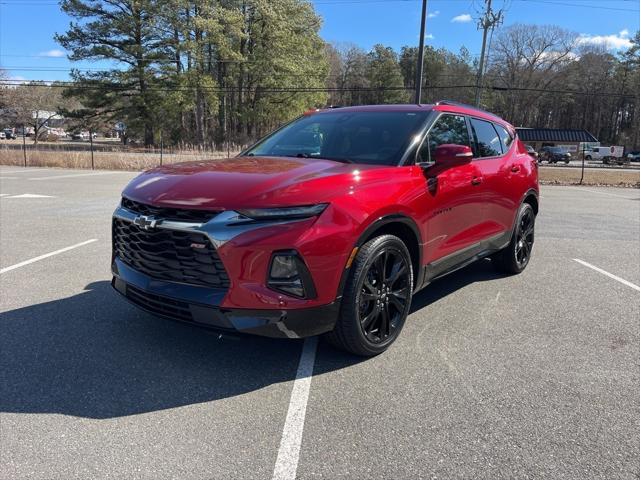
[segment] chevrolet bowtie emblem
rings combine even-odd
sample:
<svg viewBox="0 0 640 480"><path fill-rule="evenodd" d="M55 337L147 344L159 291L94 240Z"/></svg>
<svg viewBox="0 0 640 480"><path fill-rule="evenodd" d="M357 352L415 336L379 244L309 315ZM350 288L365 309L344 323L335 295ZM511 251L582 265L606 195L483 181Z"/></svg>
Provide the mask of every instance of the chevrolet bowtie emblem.
<svg viewBox="0 0 640 480"><path fill-rule="evenodd" d="M151 216L140 215L136 217L133 221L134 224L144 230L150 230L155 228L159 222L159 220Z"/></svg>

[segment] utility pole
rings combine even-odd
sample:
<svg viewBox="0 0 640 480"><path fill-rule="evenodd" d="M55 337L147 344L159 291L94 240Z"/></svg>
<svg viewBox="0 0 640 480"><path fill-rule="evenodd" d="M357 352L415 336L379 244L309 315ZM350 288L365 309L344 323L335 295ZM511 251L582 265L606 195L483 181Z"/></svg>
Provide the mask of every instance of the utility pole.
<svg viewBox="0 0 640 480"><path fill-rule="evenodd" d="M416 105L421 103L422 86L423 73L424 43L426 22L427 0L423 0L422 3L421 24L420 33L418 55L418 59L416 69L415 101Z"/></svg>
<svg viewBox="0 0 640 480"><path fill-rule="evenodd" d="M488 33L503 22L503 9L496 11L498 12L493 12L491 4L492 4L492 0L485 0L486 9L482 16L478 22L478 29L483 29L483 38L479 66L476 83L475 98L475 106L479 107L483 85L486 45L487 37Z"/></svg>

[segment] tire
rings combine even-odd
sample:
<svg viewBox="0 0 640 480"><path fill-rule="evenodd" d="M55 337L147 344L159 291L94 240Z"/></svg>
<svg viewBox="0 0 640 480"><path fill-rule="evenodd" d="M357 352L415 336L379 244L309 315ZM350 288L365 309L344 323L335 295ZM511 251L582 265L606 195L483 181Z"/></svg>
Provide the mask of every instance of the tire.
<svg viewBox="0 0 640 480"><path fill-rule="evenodd" d="M519 274L525 269L529 262L531 257L534 242L535 218L535 214L532 207L527 203L523 203L518 210L517 218L513 234L509 245L492 257L495 268L502 273L515 274Z"/></svg>
<svg viewBox="0 0 640 480"><path fill-rule="evenodd" d="M587 155L585 158L585 160L589 161L593 159L592 158L590 155Z"/></svg>
<svg viewBox="0 0 640 480"><path fill-rule="evenodd" d="M410 308L413 290L413 274L410 254L405 244L398 238L392 235L382 235L367 242L359 250L354 261L345 286L338 320L333 331L325 335L326 340L337 348L361 356L369 357L377 355L387 350L400 334Z"/></svg>
<svg viewBox="0 0 640 480"><path fill-rule="evenodd" d="M564 163L568 165L570 162L569 160L565 160L565 162Z"/></svg>

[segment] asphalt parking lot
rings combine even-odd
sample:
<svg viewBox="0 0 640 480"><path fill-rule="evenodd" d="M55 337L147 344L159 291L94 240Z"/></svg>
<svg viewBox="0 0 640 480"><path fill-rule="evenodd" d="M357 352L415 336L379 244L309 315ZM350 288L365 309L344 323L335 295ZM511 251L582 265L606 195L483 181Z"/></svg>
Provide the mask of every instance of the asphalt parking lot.
<svg viewBox="0 0 640 480"><path fill-rule="evenodd" d="M511 277L495 274L489 261L479 262L435 283L415 296L410 317L398 342L387 353L367 361L338 352L324 343L223 336L150 316L125 303L110 287L110 216L131 173L0 167L0 477L56 479L87 478L350 478L640 478L640 189L543 187L533 258L525 273Z"/></svg>

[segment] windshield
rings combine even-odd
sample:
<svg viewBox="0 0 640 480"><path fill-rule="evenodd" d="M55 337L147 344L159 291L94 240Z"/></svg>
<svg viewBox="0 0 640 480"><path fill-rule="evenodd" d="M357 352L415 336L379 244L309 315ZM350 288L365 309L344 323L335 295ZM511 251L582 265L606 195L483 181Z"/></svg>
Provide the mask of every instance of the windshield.
<svg viewBox="0 0 640 480"><path fill-rule="evenodd" d="M246 152L245 155L277 156L286 156L329 159L349 163L361 163L381 165L397 165L413 138L420 130L430 112L353 112L336 110L335 112L316 114L300 118L271 135Z"/></svg>

